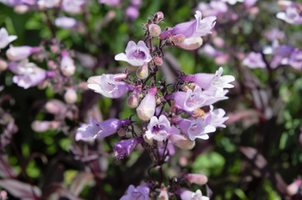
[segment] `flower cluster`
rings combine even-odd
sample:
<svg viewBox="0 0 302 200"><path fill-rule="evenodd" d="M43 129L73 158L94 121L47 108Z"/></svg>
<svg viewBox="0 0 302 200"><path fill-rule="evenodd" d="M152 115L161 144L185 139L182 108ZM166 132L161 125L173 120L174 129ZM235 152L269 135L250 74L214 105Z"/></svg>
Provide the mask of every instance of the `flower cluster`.
<svg viewBox="0 0 302 200"><path fill-rule="evenodd" d="M146 38L138 42L137 44L133 41L129 41L124 53L120 53L115 56L115 60L120 61L124 61L133 66L137 66L136 77L126 72L118 74L104 74L90 77L87 82L87 87L104 96L110 98L120 98L128 92L130 94L127 100L127 105L131 108L136 108L136 112L139 119L145 123L141 132L137 133L133 127L134 121L127 119L121 120L115 119L111 119L101 122L91 118L90 124L85 124L81 126L76 134L76 140L90 141L99 137L106 137L118 131L120 136L126 139L115 144L113 148L116 158L120 159L130 154L137 144L141 144L143 148L147 149L156 165L161 165L168 160L168 156L172 155L174 150L169 151L173 145L186 150L192 149L195 145L195 140L198 139L208 140L209 134L215 132L217 128L225 128L224 122L228 119L223 109L214 109L213 104L219 101L227 99L228 88L234 87L231 83L236 79L230 75L222 75L223 69L221 66L214 74L200 73L193 75L187 75L182 73L177 77L173 87L169 86L162 80L157 79L158 73L163 61L163 48L167 46L177 46L181 48L190 50L199 48L203 42L201 37L210 34L215 24L216 17L207 17L202 19L202 13L196 10L195 20L179 24L162 32L159 25L163 19L163 13L159 12L154 15L144 26L146 31ZM127 194L120 199L147 199L150 188L145 185L135 188L132 184L128 189ZM182 199L208 199L202 196L200 190L195 193L189 191L175 190L174 193L180 195ZM155 49L152 38L158 38L159 44ZM158 155L154 158L153 151L159 151ZM165 109L166 104L170 105L170 109ZM160 195L165 196L162 192L167 190L162 190ZM124 134L128 132L132 135ZM124 132L121 136L120 132Z"/></svg>

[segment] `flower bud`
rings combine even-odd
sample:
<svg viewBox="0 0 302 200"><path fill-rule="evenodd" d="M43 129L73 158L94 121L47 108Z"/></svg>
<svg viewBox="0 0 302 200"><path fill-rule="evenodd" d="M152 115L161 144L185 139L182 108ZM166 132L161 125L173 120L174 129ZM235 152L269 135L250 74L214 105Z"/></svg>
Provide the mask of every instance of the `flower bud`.
<svg viewBox="0 0 302 200"><path fill-rule="evenodd" d="M203 41L201 37L197 37L199 38L189 38L184 40L183 42L175 43L175 45L181 48L188 50L194 50L198 48L202 45Z"/></svg>
<svg viewBox="0 0 302 200"><path fill-rule="evenodd" d="M199 185L203 185L207 183L208 181L208 180L207 176L206 176L202 174L186 174L185 177L189 182L194 183Z"/></svg>
<svg viewBox="0 0 302 200"><path fill-rule="evenodd" d="M160 32L161 34L161 30L160 26L159 26L155 24L151 24L150 26L149 24L149 28L150 36L155 37L159 36Z"/></svg>
<svg viewBox="0 0 302 200"><path fill-rule="evenodd" d="M138 78L143 79L147 77L148 75L148 65L146 62L145 64L141 66L137 69L136 74Z"/></svg>
<svg viewBox="0 0 302 200"><path fill-rule="evenodd" d="M75 90L71 88L69 89L67 89L64 95L64 99L68 104L72 104L76 102L77 100L77 94Z"/></svg>
<svg viewBox="0 0 302 200"><path fill-rule="evenodd" d="M72 76L74 74L76 67L75 67L73 59L68 55L67 51L62 51L62 58L60 67L62 72L65 76Z"/></svg>
<svg viewBox="0 0 302 200"><path fill-rule="evenodd" d="M23 14L26 13L29 9L30 8L26 5L19 4L21 5L18 5L14 7L14 11L19 14Z"/></svg>
<svg viewBox="0 0 302 200"><path fill-rule="evenodd" d="M60 123L59 121L34 121L31 126L34 131L39 132L44 132L51 129L55 129L59 127Z"/></svg>
<svg viewBox="0 0 302 200"><path fill-rule="evenodd" d="M128 98L127 101L127 105L131 108L136 108L138 106L140 97L139 97L141 89L141 85L138 85L133 92Z"/></svg>
<svg viewBox="0 0 302 200"><path fill-rule="evenodd" d="M7 199L7 192L3 190L3 191L0 192L0 196L1 198L0 199L5 200Z"/></svg>
<svg viewBox="0 0 302 200"><path fill-rule="evenodd" d="M166 189L165 187L161 189L160 192L159 196L159 200L169 200L169 196L167 191L167 187Z"/></svg>
<svg viewBox="0 0 302 200"><path fill-rule="evenodd" d="M156 104L155 95L157 91L157 89L155 88L151 88L148 93L141 102L139 106L136 110L137 110L137 113L140 119L144 121L147 121L154 115L155 111Z"/></svg>
<svg viewBox="0 0 302 200"><path fill-rule="evenodd" d="M118 135L121 137L125 136L126 134L125 129L124 128L120 128L118 131Z"/></svg>
<svg viewBox="0 0 302 200"><path fill-rule="evenodd" d="M6 61L0 59L0 71L3 71L7 69L8 65Z"/></svg>
<svg viewBox="0 0 302 200"><path fill-rule="evenodd" d="M162 65L163 62L161 58L159 57L155 57L154 61L156 65L160 65L158 66Z"/></svg>
<svg viewBox="0 0 302 200"><path fill-rule="evenodd" d="M218 65L223 65L227 63L229 57L227 56L229 55L221 54L223 55L218 55L215 59L215 63Z"/></svg>
<svg viewBox="0 0 302 200"><path fill-rule="evenodd" d="M297 180L295 181L291 184L287 186L287 190L288 194L292 196L296 194L298 191L301 184L301 180Z"/></svg>
<svg viewBox="0 0 302 200"><path fill-rule="evenodd" d="M65 112L66 111L66 107L62 102L58 100L52 99L53 100L49 100L45 105L45 107L46 111L52 114L58 114L62 112Z"/></svg>
<svg viewBox="0 0 302 200"><path fill-rule="evenodd" d="M156 13L157 19L158 20L162 20L164 17L163 11L162 13L161 11Z"/></svg>
<svg viewBox="0 0 302 200"><path fill-rule="evenodd" d="M184 35L180 34L176 35L175 35L171 37L170 36L170 40L176 44L184 42L186 38L185 37Z"/></svg>
<svg viewBox="0 0 302 200"><path fill-rule="evenodd" d="M176 146L180 148L185 150L189 150L193 148L195 145L195 141L191 141L187 136L180 134L172 134L168 136L168 139Z"/></svg>
<svg viewBox="0 0 302 200"><path fill-rule="evenodd" d="M149 145L153 145L153 138L148 139L146 136L147 135L143 135L143 137L144 141L148 143Z"/></svg>
<svg viewBox="0 0 302 200"><path fill-rule="evenodd" d="M220 48L223 48L225 46L225 42L224 41L221 37L214 37L213 39L213 43L216 44L214 45Z"/></svg>

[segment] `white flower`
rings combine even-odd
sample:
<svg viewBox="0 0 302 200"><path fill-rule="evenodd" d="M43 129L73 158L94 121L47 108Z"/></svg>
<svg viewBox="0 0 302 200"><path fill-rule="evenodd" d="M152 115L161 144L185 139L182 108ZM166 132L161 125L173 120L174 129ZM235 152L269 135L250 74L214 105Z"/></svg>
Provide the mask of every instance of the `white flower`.
<svg viewBox="0 0 302 200"><path fill-rule="evenodd" d="M17 39L17 36L13 35L9 36L7 30L5 28L1 28L0 31L0 49L1 49L5 48L8 44Z"/></svg>

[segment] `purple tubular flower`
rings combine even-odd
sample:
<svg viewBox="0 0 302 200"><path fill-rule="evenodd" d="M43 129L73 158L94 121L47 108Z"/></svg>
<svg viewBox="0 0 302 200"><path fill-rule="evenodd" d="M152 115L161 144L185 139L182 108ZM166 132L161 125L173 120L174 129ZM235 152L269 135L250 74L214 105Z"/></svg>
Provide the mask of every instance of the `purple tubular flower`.
<svg viewBox="0 0 302 200"><path fill-rule="evenodd" d="M278 12L276 15L276 17L280 19L285 21L290 24L294 24L297 25L302 23L302 14L301 10L302 4L295 3L290 1L280 1L278 2L280 7L284 8L285 12Z"/></svg>
<svg viewBox="0 0 302 200"><path fill-rule="evenodd" d="M123 196L122 196L120 200L147 200L149 199L148 195L149 196L150 189L148 185L146 184L142 185L141 185L135 188L133 185L130 185L127 190L127 194Z"/></svg>
<svg viewBox="0 0 302 200"><path fill-rule="evenodd" d="M302 50L300 49L295 49L291 55L289 59L289 65L290 65L294 68L299 70L302 69Z"/></svg>
<svg viewBox="0 0 302 200"><path fill-rule="evenodd" d="M0 31L0 49L1 49L5 48L8 44L17 39L17 36L13 35L9 36L9 35L6 29L5 28L1 28Z"/></svg>
<svg viewBox="0 0 302 200"><path fill-rule="evenodd" d="M212 33L211 31L214 26L215 26L216 22L216 17L214 16L207 17L203 19L201 19L202 17L202 15L200 11L196 11L195 17L196 19L192 21L183 23L177 25L171 30L168 32L172 35L176 35L180 34L184 35L186 39L191 38L195 38L207 35Z"/></svg>
<svg viewBox="0 0 302 200"><path fill-rule="evenodd" d="M188 190L177 190L176 193L180 195L181 199L182 200L211 200L207 197L202 195L202 192L199 190L198 189L195 193Z"/></svg>
<svg viewBox="0 0 302 200"><path fill-rule="evenodd" d="M170 126L170 123L166 116L162 115L159 118L159 119L155 116L152 117L148 126L148 130L146 132L146 136L148 139L152 139L151 138L158 141L162 141L166 139L170 134L178 134L181 132L174 126Z"/></svg>
<svg viewBox="0 0 302 200"><path fill-rule="evenodd" d="M242 64L248 67L253 69L258 68L265 68L266 66L266 65L263 60L261 53L252 52L250 53L249 53L247 57L242 61Z"/></svg>
<svg viewBox="0 0 302 200"><path fill-rule="evenodd" d="M228 120L229 117L224 117L226 113L223 109L217 109L213 110L213 106L211 104L210 106L210 110L209 112L205 114L205 116L206 120L209 116L210 118L210 124L216 128L218 127L222 128L226 128L226 127L223 123L227 120Z"/></svg>
<svg viewBox="0 0 302 200"><path fill-rule="evenodd" d="M48 76L52 76L52 72L48 72L38 67L33 63L29 63L27 59L20 61L20 63L16 62L11 62L8 67L8 69L17 75L13 77L13 82L17 84L19 87L23 87L25 89L29 89L27 88L35 86L37 85L44 81Z"/></svg>
<svg viewBox="0 0 302 200"><path fill-rule="evenodd" d="M119 98L129 90L133 90L135 88L131 88L133 87L127 85L126 83L121 81L116 81L120 79L119 76L123 75L125 79L128 75L124 73L121 74L114 75L108 74L109 75L104 74L100 76L93 76L88 79L87 84L88 82L88 87L96 92L101 94L109 98Z"/></svg>
<svg viewBox="0 0 302 200"><path fill-rule="evenodd" d="M226 3L221 1L216 1L212 0L209 4L202 2L198 4L198 8L197 9L202 12L205 17L210 16L217 16L226 13L228 11L228 7Z"/></svg>
<svg viewBox="0 0 302 200"><path fill-rule="evenodd" d="M142 143L144 141L143 138L139 137L135 138L126 140L123 140L115 144L113 148L114 152L114 154L117 160L120 159L121 159L130 154L130 153L134 148L137 144Z"/></svg>
<svg viewBox="0 0 302 200"><path fill-rule="evenodd" d="M24 59L28 57L33 53L40 51L42 49L39 47L33 47L27 46L13 47L11 44L10 47L6 52L7 57L11 60L14 61L20 60Z"/></svg>
<svg viewBox="0 0 302 200"><path fill-rule="evenodd" d="M180 120L178 123L183 133L184 133L193 141L197 138L201 139L206 140L209 138L208 133L215 132L216 130L216 128L210 124L211 120L211 118L209 117L205 119L203 119L200 117L196 118L198 119L190 119L192 120L184 119Z"/></svg>
<svg viewBox="0 0 302 200"><path fill-rule="evenodd" d="M128 119L119 120L117 119L111 119L101 122L96 121L98 120L91 117L90 120L90 124L85 124L81 126L75 136L75 140L78 141L78 140L89 141L98 137L105 137L109 136L113 134L123 125L128 125L132 122Z"/></svg>
<svg viewBox="0 0 302 200"><path fill-rule="evenodd" d="M152 57L150 55L149 50L145 43L143 41L139 41L137 45L132 41L129 41L125 51L127 53L120 53L115 56L115 60L120 61L125 61L134 66L141 66L151 61L152 59Z"/></svg>

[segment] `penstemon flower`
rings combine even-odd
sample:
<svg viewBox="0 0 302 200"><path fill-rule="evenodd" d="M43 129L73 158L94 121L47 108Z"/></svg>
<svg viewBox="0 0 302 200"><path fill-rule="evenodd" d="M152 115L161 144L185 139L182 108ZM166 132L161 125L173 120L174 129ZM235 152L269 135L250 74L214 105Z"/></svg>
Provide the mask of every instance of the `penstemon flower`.
<svg viewBox="0 0 302 200"><path fill-rule="evenodd" d="M145 185L141 185L135 188L133 185L130 185L127 190L127 194L123 196L120 200L147 200L149 199L148 195L149 196L150 189L147 184Z"/></svg>
<svg viewBox="0 0 302 200"><path fill-rule="evenodd" d="M87 82L88 83L88 87L96 92L101 94L109 98L119 98L129 90L133 90L133 88L127 85L127 83L118 80L122 79L127 77L127 74L122 73L124 74L113 75L109 74L108 75L104 74L100 76L94 76L89 78Z"/></svg>
<svg viewBox="0 0 302 200"><path fill-rule="evenodd" d="M265 68L266 66L266 65L263 60L261 53L252 52L250 53L249 53L247 57L242 61L242 64L248 67L253 69L256 68Z"/></svg>
<svg viewBox="0 0 302 200"><path fill-rule="evenodd" d="M7 57L12 61L16 61L24 59L28 57L32 54L40 51L42 49L39 47L35 47L25 46L15 47L11 45L10 46L9 48L6 52Z"/></svg>
<svg viewBox="0 0 302 200"><path fill-rule="evenodd" d="M143 142L143 138L139 137L137 138L130 139L126 140L123 140L115 144L113 148L116 159L121 159L130 154L130 152L134 149L136 145Z"/></svg>
<svg viewBox="0 0 302 200"><path fill-rule="evenodd" d="M141 66L151 61L152 59L152 57L150 55L149 50L145 43L143 41L139 41L137 45L132 41L129 41L125 51L127 53L122 53L118 54L115 56L115 60L121 61L125 61L134 66Z"/></svg>
<svg viewBox="0 0 302 200"><path fill-rule="evenodd" d="M205 196L203 196L201 191L199 190L198 189L195 193L188 190L179 190L176 192L180 195L181 199L182 200L209 200L209 198Z"/></svg>
<svg viewBox="0 0 302 200"><path fill-rule="evenodd" d="M7 30L5 28L1 28L0 31L0 49L1 49L5 48L8 44L17 39L17 36L13 35L10 35L9 37Z"/></svg>
<svg viewBox="0 0 302 200"><path fill-rule="evenodd" d="M171 126L169 120L163 115L162 115L158 118L154 116L152 117L148 126L148 130L146 131L146 135L147 139L153 139L158 141L162 141L166 139L170 134L179 134L180 132L175 126Z"/></svg>

